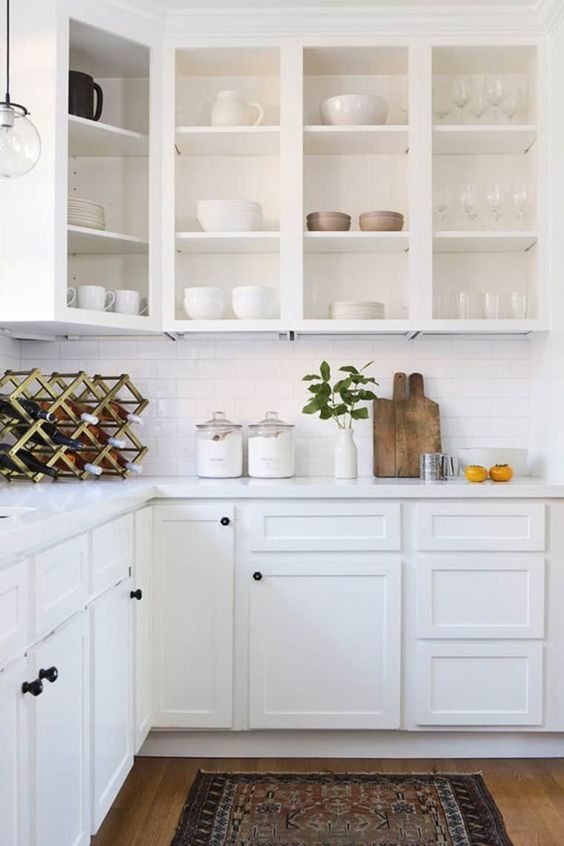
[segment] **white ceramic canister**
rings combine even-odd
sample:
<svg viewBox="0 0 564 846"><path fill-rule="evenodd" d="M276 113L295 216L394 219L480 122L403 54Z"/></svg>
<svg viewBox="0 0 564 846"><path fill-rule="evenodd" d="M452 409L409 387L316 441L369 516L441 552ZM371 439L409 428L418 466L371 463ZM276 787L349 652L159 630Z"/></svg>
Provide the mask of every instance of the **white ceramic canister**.
<svg viewBox="0 0 564 846"><path fill-rule="evenodd" d="M248 457L249 475L256 478L287 478L294 475L294 426L286 423L281 420L276 412L268 411L262 421L249 425Z"/></svg>
<svg viewBox="0 0 564 846"><path fill-rule="evenodd" d="M202 424L197 424L197 476L207 478L236 478L242 476L243 460L243 449L242 426L229 421L223 412L214 412L211 419Z"/></svg>

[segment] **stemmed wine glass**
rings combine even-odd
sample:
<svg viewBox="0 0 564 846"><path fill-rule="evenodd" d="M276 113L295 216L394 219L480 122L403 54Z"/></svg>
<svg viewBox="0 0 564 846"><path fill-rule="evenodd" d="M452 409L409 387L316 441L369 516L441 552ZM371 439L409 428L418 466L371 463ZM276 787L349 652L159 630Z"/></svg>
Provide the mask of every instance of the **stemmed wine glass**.
<svg viewBox="0 0 564 846"><path fill-rule="evenodd" d="M494 109L497 121L498 119L498 109L504 98L505 92L503 80L498 76L494 76L486 78L485 91L487 100Z"/></svg>
<svg viewBox="0 0 564 846"><path fill-rule="evenodd" d="M523 182L516 182L512 188L512 196L514 209L520 225L523 225L523 220L527 210L528 202L528 192L527 185Z"/></svg>
<svg viewBox="0 0 564 846"><path fill-rule="evenodd" d="M476 87L470 101L469 108L471 112L475 117L478 123L479 122L487 110L488 106L485 91L483 87Z"/></svg>
<svg viewBox="0 0 564 846"><path fill-rule="evenodd" d="M440 221L441 227L444 227L450 204L450 196L449 191L446 185L442 184L437 187L435 194L435 209Z"/></svg>
<svg viewBox="0 0 564 846"><path fill-rule="evenodd" d="M485 194L486 198L493 220L497 223L501 217L503 205L503 198L501 188L496 182L492 184L488 185L487 184Z"/></svg>
<svg viewBox="0 0 564 846"><path fill-rule="evenodd" d="M443 90L435 90L433 93L433 112L440 123L450 113L450 101L447 93Z"/></svg>
<svg viewBox="0 0 564 846"><path fill-rule="evenodd" d="M469 223L473 223L479 216L479 207L478 196L475 188L469 183L465 183L460 187L459 194L459 200L462 208L468 219Z"/></svg>
<svg viewBox="0 0 564 846"><path fill-rule="evenodd" d="M461 116L464 109L472 97L472 88L470 80L464 76L458 76L454 78L452 86L452 100L453 102L459 110Z"/></svg>
<svg viewBox="0 0 564 846"><path fill-rule="evenodd" d="M510 123L514 119L516 115L524 111L525 105L525 99L521 88L518 87L502 100L500 107Z"/></svg>

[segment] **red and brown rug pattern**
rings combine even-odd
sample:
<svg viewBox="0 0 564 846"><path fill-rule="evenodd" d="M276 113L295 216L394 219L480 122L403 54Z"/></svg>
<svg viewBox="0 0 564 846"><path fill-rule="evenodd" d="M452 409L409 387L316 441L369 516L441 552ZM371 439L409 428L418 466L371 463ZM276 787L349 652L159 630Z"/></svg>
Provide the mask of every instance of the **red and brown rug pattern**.
<svg viewBox="0 0 564 846"><path fill-rule="evenodd" d="M190 792L171 846L512 846L505 830L502 818L480 775L402 774L360 774L208 773L200 772Z"/></svg>

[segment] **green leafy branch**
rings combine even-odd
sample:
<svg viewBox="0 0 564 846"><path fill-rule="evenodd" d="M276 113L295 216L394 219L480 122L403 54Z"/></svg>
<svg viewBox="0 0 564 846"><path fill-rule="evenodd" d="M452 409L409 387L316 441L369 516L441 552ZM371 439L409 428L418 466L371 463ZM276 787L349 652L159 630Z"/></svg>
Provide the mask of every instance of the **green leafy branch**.
<svg viewBox="0 0 564 846"><path fill-rule="evenodd" d="M309 393L313 395L302 409L303 414L319 414L320 419L325 420L334 419L340 429L352 428L353 420L367 419L369 415L367 406L357 407L359 403L372 401L377 398L376 394L365 386L378 384L374 378L363 373L374 363L370 361L359 370L350 364L339 368L339 372L347 374L331 385L331 370L329 364L324 360L320 366L319 374L306 374L301 381L313 383L308 386Z"/></svg>

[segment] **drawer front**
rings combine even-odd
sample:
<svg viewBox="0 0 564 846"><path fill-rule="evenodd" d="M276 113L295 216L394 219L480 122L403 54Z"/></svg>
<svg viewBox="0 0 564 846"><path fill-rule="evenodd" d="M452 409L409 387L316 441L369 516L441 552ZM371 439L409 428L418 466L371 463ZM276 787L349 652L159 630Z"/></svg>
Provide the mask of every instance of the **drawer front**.
<svg viewBox="0 0 564 846"><path fill-rule="evenodd" d="M129 514L112 521L92 531L92 566L91 595L96 596L129 575L129 568L133 566L134 560L133 514Z"/></svg>
<svg viewBox="0 0 564 846"><path fill-rule="evenodd" d="M89 560L87 535L83 534L37 554L34 559L32 590L34 597L34 635L40 637L48 633L86 604L88 591L88 566Z"/></svg>
<svg viewBox="0 0 564 846"><path fill-rule="evenodd" d="M494 642L419 643L417 649L416 723L420 725L452 726L541 725L543 710L543 647L541 643L531 642Z"/></svg>
<svg viewBox="0 0 564 846"><path fill-rule="evenodd" d="M22 561L0 571L0 668L24 649L27 643L29 633L28 596L28 584L29 574L27 561Z"/></svg>
<svg viewBox="0 0 564 846"><path fill-rule="evenodd" d="M542 556L495 554L465 554L454 557L445 555L422 557L417 561L417 638L516 638L520 639L544 637L545 562Z"/></svg>
<svg viewBox="0 0 564 846"><path fill-rule="evenodd" d="M424 504L417 505L417 532L418 548L424 550L511 551L541 551L545 549L545 506L541 503L494 502L490 500L479 503L460 503L452 502Z"/></svg>
<svg viewBox="0 0 564 846"><path fill-rule="evenodd" d="M250 507L246 515L247 535L252 551L344 551L399 550L401 546L400 505L396 503L328 502L294 501L290 503L274 502Z"/></svg>

